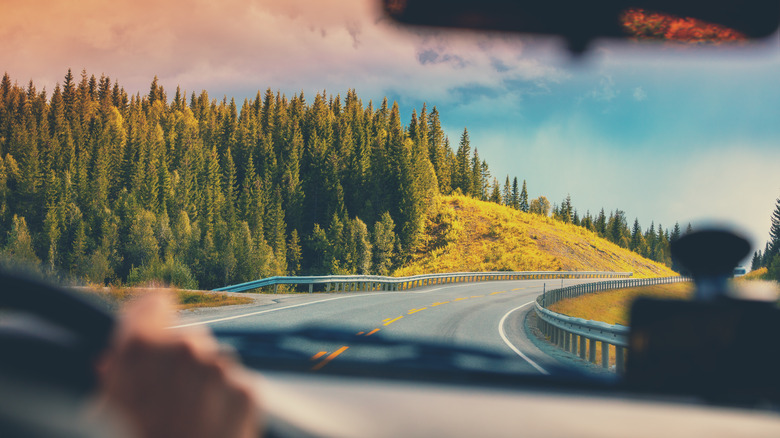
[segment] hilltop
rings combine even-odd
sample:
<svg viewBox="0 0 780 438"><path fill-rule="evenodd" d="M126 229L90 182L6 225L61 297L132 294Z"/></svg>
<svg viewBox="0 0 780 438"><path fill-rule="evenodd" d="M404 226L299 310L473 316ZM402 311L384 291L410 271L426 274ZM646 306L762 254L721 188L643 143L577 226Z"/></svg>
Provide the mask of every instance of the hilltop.
<svg viewBox="0 0 780 438"><path fill-rule="evenodd" d="M492 271L500 270L519 271L549 270L567 270L630 271L637 277L672 276L677 274L669 268L616 245L581 227L557 221L542 215L522 212L508 207L463 196L442 196L436 212L428 216L424 248L413 255L411 262L393 272L399 276L422 272Z"/></svg>

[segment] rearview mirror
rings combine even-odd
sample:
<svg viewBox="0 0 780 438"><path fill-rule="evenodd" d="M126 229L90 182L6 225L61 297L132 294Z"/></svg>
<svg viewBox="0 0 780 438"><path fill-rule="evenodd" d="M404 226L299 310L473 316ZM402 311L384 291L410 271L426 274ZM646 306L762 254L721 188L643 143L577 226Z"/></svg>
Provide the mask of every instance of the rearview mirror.
<svg viewBox="0 0 780 438"><path fill-rule="evenodd" d="M385 12L399 22L412 25L502 31L559 36L566 40L573 51L582 51L595 38L671 39L697 43L760 39L768 37L777 31L780 18L780 2L760 0L729 1L719 0L650 0L585 2L580 0L539 1L526 0L382 0Z"/></svg>

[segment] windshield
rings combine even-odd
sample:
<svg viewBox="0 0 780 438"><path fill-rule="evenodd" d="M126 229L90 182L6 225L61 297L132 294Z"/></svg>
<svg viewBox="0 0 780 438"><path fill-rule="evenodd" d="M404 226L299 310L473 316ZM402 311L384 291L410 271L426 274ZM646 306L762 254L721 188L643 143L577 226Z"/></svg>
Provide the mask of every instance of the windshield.
<svg viewBox="0 0 780 438"><path fill-rule="evenodd" d="M0 18L5 74L0 85L0 241L5 265L26 264L69 285L105 288L119 301L151 286L175 287L183 307L180 326L204 325L223 333L227 342L263 364L292 357L307 360L305 368L317 372L341 361L546 375L561 368L600 373L622 367L619 339L565 354L536 309L557 304L540 298L546 292L580 284L619 280L677 277L680 270L671 260L670 243L692 229L717 222L736 226L755 246L742 265L773 270L770 226L780 184L778 40L697 50L692 47L599 42L584 56L571 58L559 41L526 36L403 27L385 16L375 2L233 1L10 2ZM577 302L569 309L551 307L554 312L617 326L629 326L625 302L614 316L594 311L599 304ZM247 340L247 333L267 331L296 336L281 340ZM667 285L658 295L690 297L690 285ZM432 354L439 345L467 349L463 354ZM291 277L284 281L252 282L273 277ZM224 288L225 295L196 293Z"/></svg>

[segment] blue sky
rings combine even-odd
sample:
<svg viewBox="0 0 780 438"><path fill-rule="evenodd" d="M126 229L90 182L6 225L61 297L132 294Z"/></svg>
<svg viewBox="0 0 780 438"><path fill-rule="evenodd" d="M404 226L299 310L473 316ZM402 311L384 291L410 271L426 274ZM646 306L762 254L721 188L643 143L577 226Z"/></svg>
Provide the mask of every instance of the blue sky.
<svg viewBox="0 0 780 438"><path fill-rule="evenodd" d="M570 61L557 43L501 34L469 34L401 29L381 16L372 1L236 0L212 1L88 0L77 2L8 0L0 17L0 57L7 72L22 84L31 79L50 90L68 68L116 77L128 91L145 93L154 75L171 92L178 84L189 92L207 89L212 97L235 96L239 102L268 87L290 94L303 90L310 98L323 88L336 95L354 87L362 99L378 102L384 95L400 103L405 119L424 102L437 106L453 146L467 125L473 143L501 183L507 174L527 180L531 196L543 195L558 203L569 193L578 211L619 208L646 227L652 220L669 228L676 222L720 221L741 227L761 248L767 237L770 214L780 193L780 45L776 36L761 48L742 52L626 48L602 44L583 60Z"/></svg>

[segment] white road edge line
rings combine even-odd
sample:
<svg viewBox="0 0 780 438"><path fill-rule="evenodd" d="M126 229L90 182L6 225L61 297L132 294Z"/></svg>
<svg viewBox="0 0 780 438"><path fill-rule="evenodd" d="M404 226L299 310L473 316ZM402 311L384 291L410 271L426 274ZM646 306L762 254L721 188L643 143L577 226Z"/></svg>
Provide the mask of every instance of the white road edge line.
<svg viewBox="0 0 780 438"><path fill-rule="evenodd" d="M432 292L443 288L436 288L436 289L421 291L403 291L381 292L376 292L354 295L342 296L320 300L269 309L226 317L178 325L169 327L171 329L202 325L231 320L273 312L287 309L300 307L315 304L342 299L391 294L422 294Z"/></svg>
<svg viewBox="0 0 780 438"><path fill-rule="evenodd" d="M237 319L262 314L293 308L326 302L336 300L350 298L354 298L373 295L382 295L390 292L381 293L373 292L375 293L367 294L353 295L336 297L327 299L296 304L282 307L277 307L270 309L225 317L209 320L184 324L168 327L171 328L181 328L207 324Z"/></svg>
<svg viewBox="0 0 780 438"><path fill-rule="evenodd" d="M183 324L167 327L170 329L181 328L202 325L231 320L268 313L276 311L299 307L331 301L340 299L391 294L425 294L443 289L469 286L473 286L473 282L464 285L452 286L447 286L421 291L403 291L381 292L374 292L356 295L342 296L321 300L274 308L260 311L209 320Z"/></svg>
<svg viewBox="0 0 780 438"><path fill-rule="evenodd" d="M547 371L532 360L511 343L508 339L506 335L503 327L506 320L509 315L517 310L534 303L531 301L515 308L506 313L501 319L498 325L499 334L506 345L514 351L518 355L526 361L537 370L541 373L545 375L549 375L549 372Z"/></svg>

